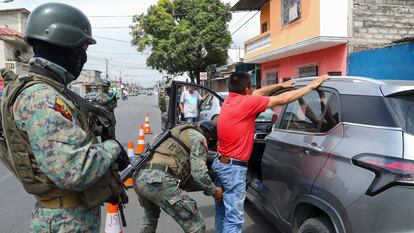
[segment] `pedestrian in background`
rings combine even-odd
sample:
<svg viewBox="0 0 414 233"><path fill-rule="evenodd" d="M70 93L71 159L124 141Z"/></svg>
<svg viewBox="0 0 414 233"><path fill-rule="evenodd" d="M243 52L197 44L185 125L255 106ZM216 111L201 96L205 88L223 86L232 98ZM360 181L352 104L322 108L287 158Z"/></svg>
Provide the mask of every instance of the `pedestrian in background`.
<svg viewBox="0 0 414 233"><path fill-rule="evenodd" d="M139 233L155 233L157 226L159 216L162 209L178 223L186 233L201 233L205 232L206 225L202 216L198 209L196 202L187 195L186 191L203 191L205 195L213 196L217 200L221 200L223 191L220 187L216 187L209 177L206 162L207 156L207 152L206 148L217 143L217 136L216 127L211 121L202 121L196 126L189 124L180 125L171 129L171 136L155 149L155 152L149 161L139 170L134 173L134 188L138 196L141 205L145 210L145 214L141 223Z"/></svg>
<svg viewBox="0 0 414 233"><path fill-rule="evenodd" d="M100 211L102 203L109 200L116 202L123 188L118 175L118 167L125 168L128 164L128 155L116 140L107 140L99 144L90 123L93 122L91 113L84 108L89 103L81 97L68 89L67 85L78 77L87 58L86 50L90 44L96 43L91 34L91 26L87 17L79 9L60 3L46 3L35 8L30 14L26 24L25 39L33 48L34 56L30 61L30 72L8 83L4 95L1 100L1 130L5 140L1 140L1 159L22 184L27 192L35 196L37 202L32 213L30 231L35 233L62 232L100 232Z"/></svg>
<svg viewBox="0 0 414 233"><path fill-rule="evenodd" d="M105 135L106 135L110 138L115 138L116 136L115 132L116 120L114 110L117 106L117 99L114 92L110 96L109 91L111 83L107 80L103 80L101 87L98 92L98 95L96 100L98 104L104 107L109 112L110 116L110 123L109 127L104 129L105 131L106 129Z"/></svg>
<svg viewBox="0 0 414 233"><path fill-rule="evenodd" d="M215 229L219 233L241 233L244 221L244 202L246 195L247 164L253 148L255 119L258 113L265 111L269 107L273 107L290 103L300 98L323 83L328 77L327 75L321 76L305 87L296 90L285 92L279 95L268 97L273 92L283 88L294 88L294 82L293 81L267 86L257 90L253 91L251 77L248 73L240 72L235 72L230 77L228 83L229 94L223 103L218 121L218 155L214 161L212 167L217 179L216 184L224 189L223 201L216 201Z"/></svg>
<svg viewBox="0 0 414 233"><path fill-rule="evenodd" d="M164 88L161 88L161 89L158 96L158 103L161 113L161 122L163 132L167 127L168 116L168 112L170 100L170 96L169 98L171 87L171 81L167 80L165 83L165 84Z"/></svg>
<svg viewBox="0 0 414 233"><path fill-rule="evenodd" d="M184 91L181 95L180 98L180 112L184 114L184 118L186 122L191 123L197 122L198 112L198 106L200 102L200 101L204 100L205 97L201 97L201 96L196 89L195 91L193 86L188 86L188 90Z"/></svg>

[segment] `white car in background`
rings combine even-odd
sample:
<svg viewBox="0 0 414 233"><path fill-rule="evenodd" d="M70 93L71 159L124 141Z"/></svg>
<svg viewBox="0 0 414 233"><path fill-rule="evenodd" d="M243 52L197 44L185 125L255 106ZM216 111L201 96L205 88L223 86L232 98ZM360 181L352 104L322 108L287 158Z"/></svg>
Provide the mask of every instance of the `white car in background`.
<svg viewBox="0 0 414 233"><path fill-rule="evenodd" d="M212 120L212 118L220 113L221 107L218 99L212 95L209 95L205 100L201 102L200 107L199 117L199 121L206 120ZM221 96L224 100L228 95L228 92L217 92L217 94Z"/></svg>

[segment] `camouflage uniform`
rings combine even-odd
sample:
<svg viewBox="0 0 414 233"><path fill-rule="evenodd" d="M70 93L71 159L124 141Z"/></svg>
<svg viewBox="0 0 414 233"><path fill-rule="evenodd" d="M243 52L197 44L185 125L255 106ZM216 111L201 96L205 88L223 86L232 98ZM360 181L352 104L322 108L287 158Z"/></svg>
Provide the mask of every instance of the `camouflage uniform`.
<svg viewBox="0 0 414 233"><path fill-rule="evenodd" d="M178 180L176 176L169 171L163 171L151 169L142 169L134 174L134 189L138 195L141 206L145 208L145 215L141 223L140 229L139 233L155 233L160 212L160 208L172 217L183 228L184 232L204 232L206 227L202 216L197 207L197 203L187 195L186 191L203 190L206 195L213 196L216 189L207 172L206 160L207 152L201 142L206 139L201 133L194 129L188 129L187 131L190 142L190 167L191 171L189 171L190 177L187 182ZM154 162L154 158L149 161L149 163ZM169 167L174 167L172 163Z"/></svg>
<svg viewBox="0 0 414 233"><path fill-rule="evenodd" d="M115 115L114 110L117 106L117 100L115 95L111 96L106 92L103 91L104 87L101 87L99 90L98 95L96 100L98 104L105 107L110 113L110 126L108 130L109 136L111 138L115 138L116 134L115 133L116 119Z"/></svg>
<svg viewBox="0 0 414 233"><path fill-rule="evenodd" d="M89 187L107 172L121 150L116 141L108 140L99 144L95 143L81 127L78 113L73 102L46 84L36 84L23 90L17 98L13 106L13 115L17 126L20 131L29 141L37 163L41 171L59 188L79 192ZM47 209L37 203L32 213L31 232L99 232L100 224L100 206L88 209L82 205L72 208L65 208ZM35 58L30 61L31 65L40 66L51 71L67 84L75 78L59 66L40 58Z"/></svg>
<svg viewBox="0 0 414 233"><path fill-rule="evenodd" d="M168 118L168 111L169 103L170 99L168 94L164 88L163 90L161 90L158 96L158 101L159 107L161 111L161 119L162 129L165 131Z"/></svg>

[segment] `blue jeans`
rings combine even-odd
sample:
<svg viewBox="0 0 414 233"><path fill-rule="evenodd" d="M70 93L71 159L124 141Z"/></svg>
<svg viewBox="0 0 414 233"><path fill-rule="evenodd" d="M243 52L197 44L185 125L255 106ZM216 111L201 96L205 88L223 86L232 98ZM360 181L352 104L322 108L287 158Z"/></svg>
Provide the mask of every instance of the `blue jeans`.
<svg viewBox="0 0 414 233"><path fill-rule="evenodd" d="M218 161L217 157L212 164L212 168L216 176L216 185L224 188L223 201L216 201L215 206L216 215L215 216L215 228L217 233L241 233L242 231L244 220L243 213L244 215L244 201L246 197L246 190L247 168L242 166L234 165L231 163L227 164L223 164Z"/></svg>
<svg viewBox="0 0 414 233"><path fill-rule="evenodd" d="M197 121L196 118L197 117L186 117L185 119L187 123L195 123Z"/></svg>

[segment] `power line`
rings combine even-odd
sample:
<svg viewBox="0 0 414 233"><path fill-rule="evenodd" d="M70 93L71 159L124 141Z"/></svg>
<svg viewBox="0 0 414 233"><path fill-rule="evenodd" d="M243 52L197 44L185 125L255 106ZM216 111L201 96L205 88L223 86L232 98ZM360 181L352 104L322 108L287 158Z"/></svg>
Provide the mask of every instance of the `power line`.
<svg viewBox="0 0 414 233"><path fill-rule="evenodd" d="M129 43L130 45L130 41L116 39L107 37L97 36L92 36L94 37L102 39L110 40L120 42Z"/></svg>
<svg viewBox="0 0 414 233"><path fill-rule="evenodd" d="M251 11L248 12L241 18L235 23L230 27L232 28L229 28L229 30L234 27L246 17L250 12Z"/></svg>
<svg viewBox="0 0 414 233"><path fill-rule="evenodd" d="M123 18L128 17L132 17L135 15L91 15L93 16L88 15L87 17L96 18Z"/></svg>
<svg viewBox="0 0 414 233"><path fill-rule="evenodd" d="M102 54L100 53L108 54L123 55L140 55L140 53L136 52L138 53L127 53L115 52L99 51L94 50L94 51L88 49L88 53L95 53Z"/></svg>
<svg viewBox="0 0 414 233"><path fill-rule="evenodd" d="M237 29L233 32L230 34L233 35L234 34L245 25L255 16L261 11L258 11L244 23Z"/></svg>
<svg viewBox="0 0 414 233"><path fill-rule="evenodd" d="M128 26L110 26L94 27L94 26L91 28L96 29L122 29L131 28Z"/></svg>

